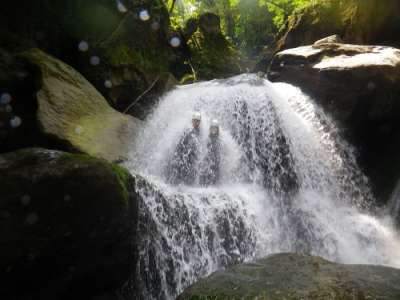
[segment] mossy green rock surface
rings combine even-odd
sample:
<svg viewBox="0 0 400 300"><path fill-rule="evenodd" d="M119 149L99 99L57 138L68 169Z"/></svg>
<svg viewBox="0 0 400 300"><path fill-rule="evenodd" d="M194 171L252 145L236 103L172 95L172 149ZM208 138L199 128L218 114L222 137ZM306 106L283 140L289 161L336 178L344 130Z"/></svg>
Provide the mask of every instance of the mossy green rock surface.
<svg viewBox="0 0 400 300"><path fill-rule="evenodd" d="M204 79L208 80L216 78L223 78L235 75L241 73L240 62L240 55L233 45L223 34L220 28L220 17L211 13L205 13L199 17L199 28L191 37L188 43L192 53L193 59L193 66L197 74L197 79Z"/></svg>
<svg viewBox="0 0 400 300"><path fill-rule="evenodd" d="M278 44L278 50L281 50L309 44L317 40L332 34L338 34L343 38L345 42L363 44L384 44L399 45L400 23L399 10L400 12L400 2L396 0L349 0L347 1L322 1L305 9L296 12L289 19L285 27L282 31L282 36Z"/></svg>
<svg viewBox="0 0 400 300"><path fill-rule="evenodd" d="M32 148L6 154L0 156L0 234L1 238L0 275L1 284L0 291L0 299L92 299L97 295L111 295L109 299L130 278L133 251L131 246L135 239L134 229L137 222L138 200L134 191L134 179L125 169L102 160L85 155L68 154L63 152Z"/></svg>
<svg viewBox="0 0 400 300"><path fill-rule="evenodd" d="M375 299L395 300L400 299L400 270L380 266L352 265L343 265L330 262L318 257L296 254L276 254L252 263L244 264L233 267L225 271L219 271L193 285L177 298L181 300L218 300L227 299L232 300L236 299L281 300L298 300L302 299L313 300L360 300Z"/></svg>
<svg viewBox="0 0 400 300"><path fill-rule="evenodd" d="M70 66L36 48L26 52L22 56L40 68L41 74L41 88L37 94L38 104L37 117L43 132L64 142L72 148L85 153L112 161L127 157L132 142L140 126L141 122L133 117L122 114L111 108L99 92L80 74Z"/></svg>

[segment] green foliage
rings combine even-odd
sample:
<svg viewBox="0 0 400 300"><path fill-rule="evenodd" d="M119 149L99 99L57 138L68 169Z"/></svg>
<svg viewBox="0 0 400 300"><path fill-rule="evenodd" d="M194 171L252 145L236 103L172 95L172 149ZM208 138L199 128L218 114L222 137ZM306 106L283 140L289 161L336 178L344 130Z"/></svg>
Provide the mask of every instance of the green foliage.
<svg viewBox="0 0 400 300"><path fill-rule="evenodd" d="M333 0L176 0L174 8L171 17L172 23L177 27L184 27L185 22L190 18L205 12L212 12L218 14L221 18L223 32L235 42L246 54L251 56L256 54L266 45L272 42L275 36L279 31L293 12L318 3L329 3ZM173 0L168 0L169 7L171 7Z"/></svg>

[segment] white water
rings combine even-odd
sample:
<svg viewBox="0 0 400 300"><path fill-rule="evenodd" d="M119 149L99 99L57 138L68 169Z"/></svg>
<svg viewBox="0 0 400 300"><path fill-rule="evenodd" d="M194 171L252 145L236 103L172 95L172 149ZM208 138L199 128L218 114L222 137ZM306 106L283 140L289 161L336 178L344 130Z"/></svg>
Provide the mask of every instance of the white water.
<svg viewBox="0 0 400 300"><path fill-rule="evenodd" d="M388 213L392 215L394 219L395 218L398 218L400 215L400 179L397 183L395 188L391 196L388 206Z"/></svg>
<svg viewBox="0 0 400 300"><path fill-rule="evenodd" d="M137 188L143 199L141 206L142 218L140 227L141 237L139 274L144 299L172 299L186 287L200 277L231 264L265 256L272 253L293 251L310 253L343 263L368 264L380 264L400 267L400 242L392 227L390 218L378 219L365 211L374 203L368 188L368 181L357 168L351 147L342 141L335 126L308 97L295 87L285 84L272 84L253 75L242 75L228 80L206 82L180 87L165 96L149 118L132 152L132 158L128 166L143 176L146 180L139 180ZM165 168L182 134L190 125L191 116L194 110L200 110L203 117L201 129L202 154L206 145L208 128L211 120L216 118L220 121L222 146L221 185L207 188L196 186L169 186L165 180Z"/></svg>

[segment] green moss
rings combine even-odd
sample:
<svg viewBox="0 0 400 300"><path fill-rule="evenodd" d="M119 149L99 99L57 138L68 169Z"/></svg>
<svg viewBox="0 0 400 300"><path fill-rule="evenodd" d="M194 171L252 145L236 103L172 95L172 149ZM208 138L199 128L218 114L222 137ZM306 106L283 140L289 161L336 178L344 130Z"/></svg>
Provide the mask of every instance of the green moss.
<svg viewBox="0 0 400 300"><path fill-rule="evenodd" d="M63 154L58 161L62 169L63 166L70 167L78 164L81 167L85 166L89 166L95 170L97 169L102 172L107 169L106 175L108 172L110 175L109 181L115 180L118 185L115 190L116 190L117 194L115 195L115 199L121 199L124 205L128 205L129 201L129 190L128 192L129 183L132 178L129 172L124 168L115 164L107 162L106 160L102 159L95 158L85 154ZM112 182L107 182L111 185L112 185Z"/></svg>
<svg viewBox="0 0 400 300"><path fill-rule="evenodd" d="M196 81L196 78L194 74L187 74L180 80L179 84L183 85L186 84L190 84Z"/></svg>
<svg viewBox="0 0 400 300"><path fill-rule="evenodd" d="M153 72L158 71L163 71L167 70L166 61L166 56L159 52L153 48L148 48L144 47L141 49L136 49L126 44L121 44L117 46L106 49L106 56L109 62L113 66L119 66L132 65L141 70L145 70Z"/></svg>
<svg viewBox="0 0 400 300"><path fill-rule="evenodd" d="M113 164L111 166L114 172L117 176L118 177L118 181L123 191L123 197L126 201L128 204L129 198L129 193L128 189L129 183L132 179L131 175L128 170L127 170L119 165Z"/></svg>
<svg viewBox="0 0 400 300"><path fill-rule="evenodd" d="M189 47L191 48L193 55L193 62L195 71L200 79L210 79L231 76L241 72L239 64L240 56L238 52L230 42L226 38L223 34L204 34L199 30L194 33L194 34L189 42Z"/></svg>

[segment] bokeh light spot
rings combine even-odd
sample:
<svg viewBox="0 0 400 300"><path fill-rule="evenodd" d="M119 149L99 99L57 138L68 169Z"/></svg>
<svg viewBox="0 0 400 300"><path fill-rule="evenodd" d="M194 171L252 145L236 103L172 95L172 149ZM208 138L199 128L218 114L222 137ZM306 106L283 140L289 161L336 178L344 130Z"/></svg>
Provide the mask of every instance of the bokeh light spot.
<svg viewBox="0 0 400 300"><path fill-rule="evenodd" d="M21 197L21 201L22 205L26 206L30 204L31 200L31 199L29 195L24 195Z"/></svg>
<svg viewBox="0 0 400 300"><path fill-rule="evenodd" d="M139 18L143 21L148 21L150 18L150 16L149 12L145 9L144 9L140 11L139 14Z"/></svg>
<svg viewBox="0 0 400 300"><path fill-rule="evenodd" d="M160 25L159 22L156 21L151 24L151 29L155 31L156 31L160 29Z"/></svg>
<svg viewBox="0 0 400 300"><path fill-rule="evenodd" d="M12 99L11 95L7 93L3 93L0 98L0 104L6 105L10 103Z"/></svg>
<svg viewBox="0 0 400 300"><path fill-rule="evenodd" d="M90 64L94 66L98 66L100 63L100 58L97 56L92 56L90 59Z"/></svg>
<svg viewBox="0 0 400 300"><path fill-rule="evenodd" d="M83 130L82 127L78 126L75 128L75 133L79 135L81 134Z"/></svg>
<svg viewBox="0 0 400 300"><path fill-rule="evenodd" d="M179 47L181 45L181 41L179 37L175 36L171 38L170 41L170 45L175 48Z"/></svg>
<svg viewBox="0 0 400 300"><path fill-rule="evenodd" d="M119 0L117 0L117 7L119 11L119 12L124 13L126 13L128 10L124 4Z"/></svg>
<svg viewBox="0 0 400 300"><path fill-rule="evenodd" d="M14 117L10 120L10 125L12 128L16 128L20 126L22 123L22 121L20 117L16 116Z"/></svg>
<svg viewBox="0 0 400 300"><path fill-rule="evenodd" d="M112 84L111 80L105 80L104 85L105 87L109 89L112 88L113 84Z"/></svg>
<svg viewBox="0 0 400 300"><path fill-rule="evenodd" d="M30 213L26 218L26 223L30 225L35 225L33 224L37 223L38 219L39 219L37 214L35 213Z"/></svg>
<svg viewBox="0 0 400 300"><path fill-rule="evenodd" d="M84 41L81 41L78 45L78 49L83 52L85 52L89 50L89 46L88 42Z"/></svg>

